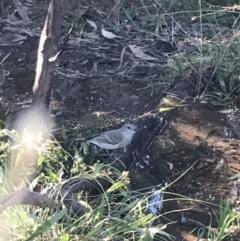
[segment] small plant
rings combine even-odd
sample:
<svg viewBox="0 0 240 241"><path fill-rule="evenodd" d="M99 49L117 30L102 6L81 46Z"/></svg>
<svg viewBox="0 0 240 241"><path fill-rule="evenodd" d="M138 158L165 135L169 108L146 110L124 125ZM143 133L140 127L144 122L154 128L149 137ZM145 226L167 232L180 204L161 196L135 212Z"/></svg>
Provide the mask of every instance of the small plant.
<svg viewBox="0 0 240 241"><path fill-rule="evenodd" d="M237 230L239 230L239 215L231 209L231 200L227 199L228 200L223 201L222 197L221 199L219 208L219 212L217 220L218 220L218 231L216 232L210 231L209 234L209 240L212 241L220 241L229 236L231 236L231 234Z"/></svg>

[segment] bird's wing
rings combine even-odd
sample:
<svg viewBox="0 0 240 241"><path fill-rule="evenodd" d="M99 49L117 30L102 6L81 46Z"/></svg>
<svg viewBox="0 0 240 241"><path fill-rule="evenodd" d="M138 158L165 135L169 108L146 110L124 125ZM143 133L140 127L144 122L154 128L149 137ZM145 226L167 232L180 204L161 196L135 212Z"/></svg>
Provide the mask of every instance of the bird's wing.
<svg viewBox="0 0 240 241"><path fill-rule="evenodd" d="M111 130L113 131L108 131L104 133L103 133L99 136L92 139L94 139L98 141L104 142L109 144L116 145L122 142L123 140L123 138L122 134L115 130Z"/></svg>
<svg viewBox="0 0 240 241"><path fill-rule="evenodd" d="M115 145L121 143L123 140L124 139L122 134L120 130L111 130L113 131L109 131L105 133L104 134L105 138L111 143Z"/></svg>

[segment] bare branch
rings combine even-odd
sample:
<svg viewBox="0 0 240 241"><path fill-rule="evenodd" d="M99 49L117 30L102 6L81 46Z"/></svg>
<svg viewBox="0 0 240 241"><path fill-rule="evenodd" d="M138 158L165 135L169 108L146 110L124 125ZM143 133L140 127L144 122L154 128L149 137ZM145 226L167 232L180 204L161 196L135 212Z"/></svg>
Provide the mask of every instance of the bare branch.
<svg viewBox="0 0 240 241"><path fill-rule="evenodd" d="M2 205L0 208L0 213L1 213L6 209L9 207L17 205L33 205L40 206L50 200L49 199L45 194L35 193L37 192L31 192L27 190L21 190L23 191L19 191L11 193L5 196L1 199L0 200L0 204Z"/></svg>
<svg viewBox="0 0 240 241"><path fill-rule="evenodd" d="M101 192L110 186L110 182L105 178L96 178L96 179L88 177L74 178L69 180L63 184L59 184L55 185L51 184L40 193L28 191L28 190L17 191L6 195L0 199L1 208L0 206L0 214L9 207L17 205L29 205L42 206L47 204L48 202L56 200L63 203L67 208L71 212L79 217L83 215L90 210L83 205L77 200L74 198L74 194L82 191L86 191L92 193L99 193Z"/></svg>

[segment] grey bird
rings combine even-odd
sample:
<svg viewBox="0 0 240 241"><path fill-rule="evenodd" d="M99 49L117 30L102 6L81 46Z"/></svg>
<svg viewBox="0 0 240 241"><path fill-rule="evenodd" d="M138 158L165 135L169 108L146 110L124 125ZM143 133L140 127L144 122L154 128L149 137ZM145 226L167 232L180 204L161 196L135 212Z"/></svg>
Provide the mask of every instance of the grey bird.
<svg viewBox="0 0 240 241"><path fill-rule="evenodd" d="M137 128L134 124L132 124L126 123L128 124L124 124L121 128L108 131L101 133L100 134L93 137L87 138L77 138L73 140L78 140L85 141L85 140L96 145L101 148L108 150L112 150L126 147L128 145L131 143L133 136L136 132Z"/></svg>

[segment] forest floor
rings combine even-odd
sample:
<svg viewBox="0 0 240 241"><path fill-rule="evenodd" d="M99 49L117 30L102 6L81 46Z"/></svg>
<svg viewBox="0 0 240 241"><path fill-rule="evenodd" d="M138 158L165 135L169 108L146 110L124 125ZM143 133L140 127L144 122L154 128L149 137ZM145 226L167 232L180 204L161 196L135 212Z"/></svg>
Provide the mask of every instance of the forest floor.
<svg viewBox="0 0 240 241"><path fill-rule="evenodd" d="M91 127L91 132L110 129L122 122L136 122L138 118L162 107L170 95L171 89L176 88L175 94L180 101L175 105L167 104L174 109L168 110L167 123L162 132L156 136L149 150L151 161L144 167L134 167L131 189L137 190L158 185L161 179L162 166L171 166L171 176L177 178L190 168L173 186L174 192L188 198L179 202L176 208L166 201L165 211L171 211L175 209L184 210L184 217L207 226L211 223L211 213L217 213L221 197L228 197L233 201L237 196L236 181L229 178L240 171L240 155L238 126L229 121L231 113L222 113L233 104L237 116L238 98L233 96L230 102L221 100L218 108L213 108L212 103L203 105L198 103L204 102L206 96L200 94L199 102L194 101L198 91L199 76L222 54L224 59L209 75L207 87L203 76L203 89L213 97L219 97L216 92L227 95L220 87L219 75L223 75L223 70L231 53L223 53L224 45L234 36L234 28L219 23L191 21L190 16L163 14L160 23L156 14L148 14L146 9L140 7L128 12L123 12L119 17L121 24L116 24L116 20L107 17L106 13L97 6L85 6L80 11L75 30L57 63L53 84L51 107L51 113L54 118L56 129L64 127L69 139L86 132ZM1 19L0 24L1 33L0 40L0 60L11 53L1 65L0 106L0 116L4 123L14 121L18 112L28 107L32 96L32 88L34 81L38 42L48 5L40 5L28 7L28 13L34 23L27 26L17 20L17 16L11 15L11 19L6 16ZM168 216L168 232L182 240L196 240L198 230L192 231L197 225L179 225L179 212ZM193 83L195 90L187 96L181 86L184 81ZM103 23L106 30L116 34L117 38L109 39L101 34L101 27ZM64 21L63 32L68 32L74 16L68 16ZM214 41L221 43L223 47L215 47ZM235 67L235 76L239 75L239 68ZM230 81L228 73L222 78ZM185 101L186 97L191 97L191 101ZM230 240L240 240L237 236ZM202 63L201 70L197 70Z"/></svg>

